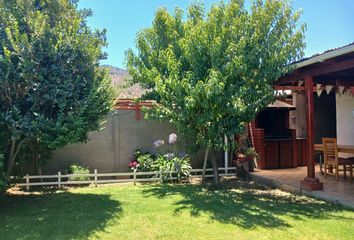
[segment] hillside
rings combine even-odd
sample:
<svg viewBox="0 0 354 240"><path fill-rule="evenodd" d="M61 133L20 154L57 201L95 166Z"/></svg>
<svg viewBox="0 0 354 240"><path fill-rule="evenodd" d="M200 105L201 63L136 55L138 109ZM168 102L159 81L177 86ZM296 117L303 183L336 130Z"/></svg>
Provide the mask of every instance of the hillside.
<svg viewBox="0 0 354 240"><path fill-rule="evenodd" d="M141 97L141 95L145 92L139 84L135 84L131 86L128 85L128 80L130 76L126 70L116 67L108 65L104 65L104 67L108 68L112 79L112 85L115 87L122 88L122 90L117 97L119 98L128 99Z"/></svg>

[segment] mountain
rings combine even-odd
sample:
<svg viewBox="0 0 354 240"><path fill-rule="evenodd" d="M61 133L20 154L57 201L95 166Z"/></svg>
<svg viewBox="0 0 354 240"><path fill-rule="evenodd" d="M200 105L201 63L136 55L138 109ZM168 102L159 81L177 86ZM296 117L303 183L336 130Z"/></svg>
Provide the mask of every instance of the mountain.
<svg viewBox="0 0 354 240"><path fill-rule="evenodd" d="M117 97L123 99L130 99L137 98L141 97L144 92L143 88L138 84L130 85L129 82L130 75L129 74L126 70L116 67L109 65L104 65L102 66L109 69L109 72L112 79L112 84L113 86L118 88L119 89Z"/></svg>

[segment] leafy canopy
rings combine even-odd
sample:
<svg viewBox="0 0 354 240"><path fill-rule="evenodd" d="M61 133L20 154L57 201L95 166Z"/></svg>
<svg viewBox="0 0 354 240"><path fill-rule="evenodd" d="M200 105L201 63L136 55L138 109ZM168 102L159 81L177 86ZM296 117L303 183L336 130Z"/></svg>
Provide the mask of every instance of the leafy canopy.
<svg viewBox="0 0 354 240"><path fill-rule="evenodd" d="M109 81L108 72L99 66L99 61L107 56L101 51L106 44L105 31L91 30L86 23L86 19L92 13L88 10L77 10L77 0L0 0L0 151L5 152L4 164L0 164L5 168L5 182L10 174L14 174L13 168L20 165L23 161L18 159L28 156L27 151L31 154L37 153L37 162L44 162L43 156L50 156L50 151L68 144L86 140L88 131L97 130L100 126L100 119L106 115L111 107L112 92Z"/></svg>
<svg viewBox="0 0 354 240"><path fill-rule="evenodd" d="M231 0L230 3L221 2L212 6L210 11L206 14L202 5L198 4L193 4L189 7L187 16L177 7L172 15L164 8L157 10L152 26L139 32L136 39L137 54L128 49L126 56L127 67L134 80L150 90L144 97L155 99L160 103L157 107L148 113L148 117L167 119L176 126L179 131L190 138L194 137L197 144L209 147L213 149L219 149L223 147L223 136L242 133L244 129L244 124L253 119L257 113L263 109L274 100L272 83L289 70L289 63L298 59L303 56L305 25L299 24L300 13L293 10L287 1L275 0L257 0L252 3L250 9L246 9L242 0Z"/></svg>
<svg viewBox="0 0 354 240"><path fill-rule="evenodd" d="M0 0L0 118L2 135L5 131L11 133L8 139L14 139L33 138L37 141L53 149L72 143L85 140L87 131L99 129L99 119L109 111L111 106L111 91L109 87L108 73L99 66L99 60L104 59L105 55L102 51L102 47L106 45L105 31L93 31L86 25L86 19L90 14L89 10L77 11L77 1L63 0Z"/></svg>

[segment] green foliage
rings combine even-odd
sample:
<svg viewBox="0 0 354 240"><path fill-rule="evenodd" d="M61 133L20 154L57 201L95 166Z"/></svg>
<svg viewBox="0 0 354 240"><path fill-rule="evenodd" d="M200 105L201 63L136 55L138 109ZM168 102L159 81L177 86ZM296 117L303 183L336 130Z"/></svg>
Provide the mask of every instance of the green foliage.
<svg viewBox="0 0 354 240"><path fill-rule="evenodd" d="M137 150L135 154L136 158L136 159L139 164L137 168L137 171L142 172L149 172L154 171L152 166L153 166L154 161L154 157L149 153L138 153L138 151Z"/></svg>
<svg viewBox="0 0 354 240"><path fill-rule="evenodd" d="M164 8L157 10L152 26L139 32L136 41L137 54L129 49L126 54L127 66L133 81L141 84L149 90L145 98L155 98L160 103L153 109L148 111L147 117L155 119L167 120L176 126L178 131L189 138L193 138L197 144L213 149L225 149L223 136L238 135L244 131L244 125L251 120L274 99L272 85L275 80L291 69L290 63L303 57L305 25L299 24L300 12L294 12L287 1L277 0L254 0L249 10L244 5L244 0L232 0L228 3L221 2L213 5L209 12L205 13L202 5L194 4L189 7L187 16L177 7L172 15Z"/></svg>
<svg viewBox="0 0 354 240"><path fill-rule="evenodd" d="M179 181L181 181L182 177L189 177L190 173L192 169L190 162L190 158L187 156L183 156L185 157L176 157L172 159L174 163L174 164L173 168L176 173L178 182Z"/></svg>
<svg viewBox="0 0 354 240"><path fill-rule="evenodd" d="M99 60L106 58L101 48L106 46L105 31L91 30L87 25L87 17L92 13L88 10L77 10L77 1L67 0L20 0L8 1L0 0L0 120L1 126L0 135L7 135L5 145L9 145L10 140L15 140L16 148L23 139L29 139L49 149L55 149L73 143L87 140L87 131L98 130L100 126L100 119L106 115L111 108L112 100L112 93L108 71L99 66ZM6 158L11 158L12 154L6 153Z"/></svg>
<svg viewBox="0 0 354 240"><path fill-rule="evenodd" d="M258 155L255 149L256 148L251 147L249 148L247 148L244 153L246 156L257 156Z"/></svg>
<svg viewBox="0 0 354 240"><path fill-rule="evenodd" d="M159 155L154 162L152 167L153 167L154 170L159 171L160 171L161 177L160 175L161 179L162 182L166 182L170 179L172 178L172 174L174 163L173 165L173 161L166 159L164 156L160 155Z"/></svg>
<svg viewBox="0 0 354 240"><path fill-rule="evenodd" d="M29 140L25 141L20 150L17 156L16 160L16 164L12 172L13 175L20 176L26 174L26 172L23 172L23 167L34 167L36 174L39 174L38 170L51 160L52 160L53 156L53 151L45 145L37 142L35 139L27 139Z"/></svg>
<svg viewBox="0 0 354 240"><path fill-rule="evenodd" d="M0 193L1 193L5 190L6 186L6 180L4 174L4 155L0 153Z"/></svg>
<svg viewBox="0 0 354 240"><path fill-rule="evenodd" d="M168 145L167 147L162 139L155 140L153 146L161 152L154 156L149 153L143 153L139 150L136 150L134 154L135 160L129 163L129 167L132 169L136 169L141 172L152 172L156 171L160 172L161 181L166 182L169 180L173 181L173 178L176 177L179 183L183 177L185 180L189 176L192 169L190 162L190 156L176 152L177 136L174 132L169 135ZM168 146L173 148L173 152L169 150ZM160 151L163 147L165 151Z"/></svg>
<svg viewBox="0 0 354 240"><path fill-rule="evenodd" d="M68 174L89 174L90 172L88 167L81 166L77 164L73 164L71 165L70 165L66 172ZM77 177L69 177L68 180L71 181L83 181L91 179L89 177L79 176Z"/></svg>
<svg viewBox="0 0 354 240"><path fill-rule="evenodd" d="M162 182L166 182L173 178L175 176L177 177L177 181L179 182L184 178L188 177L190 174L191 169L190 158L187 156L181 157L177 157L169 158L165 156L161 155L159 155L153 163L152 167L154 171L160 171L161 175L161 178Z"/></svg>

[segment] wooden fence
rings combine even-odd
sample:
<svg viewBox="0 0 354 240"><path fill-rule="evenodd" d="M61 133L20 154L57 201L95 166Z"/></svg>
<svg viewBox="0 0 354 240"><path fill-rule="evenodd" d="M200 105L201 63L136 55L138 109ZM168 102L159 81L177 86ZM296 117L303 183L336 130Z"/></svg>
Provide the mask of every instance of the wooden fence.
<svg viewBox="0 0 354 240"><path fill-rule="evenodd" d="M95 168L94 173L86 174L62 174L59 172L55 175L35 175L31 176L27 174L27 175L20 179L20 181L15 185L21 187L26 187L27 190L29 190L31 186L56 186L61 187L64 185L91 184L95 185L109 183L122 183L133 182L134 184L137 182L156 182L162 180L162 176L161 172L140 172L134 171L127 173L99 173ZM219 168L219 176L235 176L236 167L230 167L228 168ZM202 173L203 169L192 169L189 178L198 178L202 177ZM212 178L213 176L212 172L213 168L207 168L205 178ZM171 180L175 180L178 178L173 176L168 179ZM80 178L85 180L75 180L75 178ZM171 173L176 175L176 172Z"/></svg>

